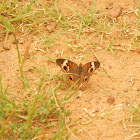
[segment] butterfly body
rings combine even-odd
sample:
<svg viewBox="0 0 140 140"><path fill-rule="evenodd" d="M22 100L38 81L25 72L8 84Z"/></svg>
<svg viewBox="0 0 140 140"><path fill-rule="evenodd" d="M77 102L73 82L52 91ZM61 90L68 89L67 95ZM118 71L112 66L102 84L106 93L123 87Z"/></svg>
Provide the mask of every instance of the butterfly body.
<svg viewBox="0 0 140 140"><path fill-rule="evenodd" d="M76 82L75 86L76 85L77 87L82 86L83 86L88 82L90 77L97 68L99 67L100 63L97 61L95 61L89 62L84 65L80 64L78 65L75 63L69 60L65 59L57 59L56 61L57 65L59 65L63 71L63 72L68 73L68 81L72 84L74 84Z"/></svg>

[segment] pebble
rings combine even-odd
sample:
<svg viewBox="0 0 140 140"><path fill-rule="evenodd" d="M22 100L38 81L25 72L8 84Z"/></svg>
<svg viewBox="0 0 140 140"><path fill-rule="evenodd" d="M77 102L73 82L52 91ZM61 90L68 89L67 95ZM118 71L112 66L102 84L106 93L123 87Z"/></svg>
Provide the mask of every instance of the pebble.
<svg viewBox="0 0 140 140"><path fill-rule="evenodd" d="M11 48L11 42L9 41L4 41L2 44L3 49L6 50L10 50Z"/></svg>
<svg viewBox="0 0 140 140"><path fill-rule="evenodd" d="M115 102L115 98L111 96L109 96L107 100L107 101L109 104L113 104Z"/></svg>
<svg viewBox="0 0 140 140"><path fill-rule="evenodd" d="M107 16L110 18L116 18L120 16L122 12L122 7L120 6L115 6L117 7L113 7L112 9L108 11Z"/></svg>
<svg viewBox="0 0 140 140"><path fill-rule="evenodd" d="M55 29L56 25L56 23L54 22L49 22L49 23L46 28L47 28L48 31L51 32Z"/></svg>
<svg viewBox="0 0 140 140"><path fill-rule="evenodd" d="M128 92L129 91L126 87L126 89L124 89L124 92Z"/></svg>

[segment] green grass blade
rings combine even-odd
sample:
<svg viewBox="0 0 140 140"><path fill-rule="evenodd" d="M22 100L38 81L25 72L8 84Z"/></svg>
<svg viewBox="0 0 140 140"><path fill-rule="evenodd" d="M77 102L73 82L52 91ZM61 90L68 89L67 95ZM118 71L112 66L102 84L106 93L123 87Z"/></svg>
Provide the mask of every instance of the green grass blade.
<svg viewBox="0 0 140 140"><path fill-rule="evenodd" d="M14 29L10 23L1 15L0 14L0 18L3 24L6 28L8 30L12 32L14 32Z"/></svg>

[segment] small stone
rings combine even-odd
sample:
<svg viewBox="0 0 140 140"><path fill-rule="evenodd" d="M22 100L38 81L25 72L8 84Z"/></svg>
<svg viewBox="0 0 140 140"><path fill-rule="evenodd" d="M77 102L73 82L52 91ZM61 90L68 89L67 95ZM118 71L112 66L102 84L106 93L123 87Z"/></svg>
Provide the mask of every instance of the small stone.
<svg viewBox="0 0 140 140"><path fill-rule="evenodd" d="M115 98L111 96L109 97L108 97L107 101L109 104L113 104L115 102Z"/></svg>
<svg viewBox="0 0 140 140"><path fill-rule="evenodd" d="M3 49L8 50L12 49L11 48L11 42L7 41L4 41L2 44Z"/></svg>
<svg viewBox="0 0 140 140"><path fill-rule="evenodd" d="M128 92L129 91L126 87L126 89L124 89L124 92Z"/></svg>
<svg viewBox="0 0 140 140"><path fill-rule="evenodd" d="M54 22L49 22L48 26L47 24L47 29L50 33L51 32L55 29L56 25L56 23Z"/></svg>
<svg viewBox="0 0 140 140"><path fill-rule="evenodd" d="M108 11L107 16L110 18L116 18L120 16L122 12L122 7L120 6L116 6L118 7L115 7Z"/></svg>

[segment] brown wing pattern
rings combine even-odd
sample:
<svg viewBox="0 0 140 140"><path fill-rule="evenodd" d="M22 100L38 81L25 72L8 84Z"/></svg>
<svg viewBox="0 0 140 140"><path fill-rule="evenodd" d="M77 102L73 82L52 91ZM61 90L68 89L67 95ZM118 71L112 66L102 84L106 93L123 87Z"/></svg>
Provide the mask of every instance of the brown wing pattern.
<svg viewBox="0 0 140 140"><path fill-rule="evenodd" d="M81 86L85 85L88 81L90 77L93 73L100 65L101 64L97 61L94 61L86 63L83 67L82 64L78 66L77 64L69 60L65 59L57 59L56 61L57 65L59 65L63 71L63 72L68 73L68 81L72 84L76 82L77 81L79 82L75 85L77 86Z"/></svg>

